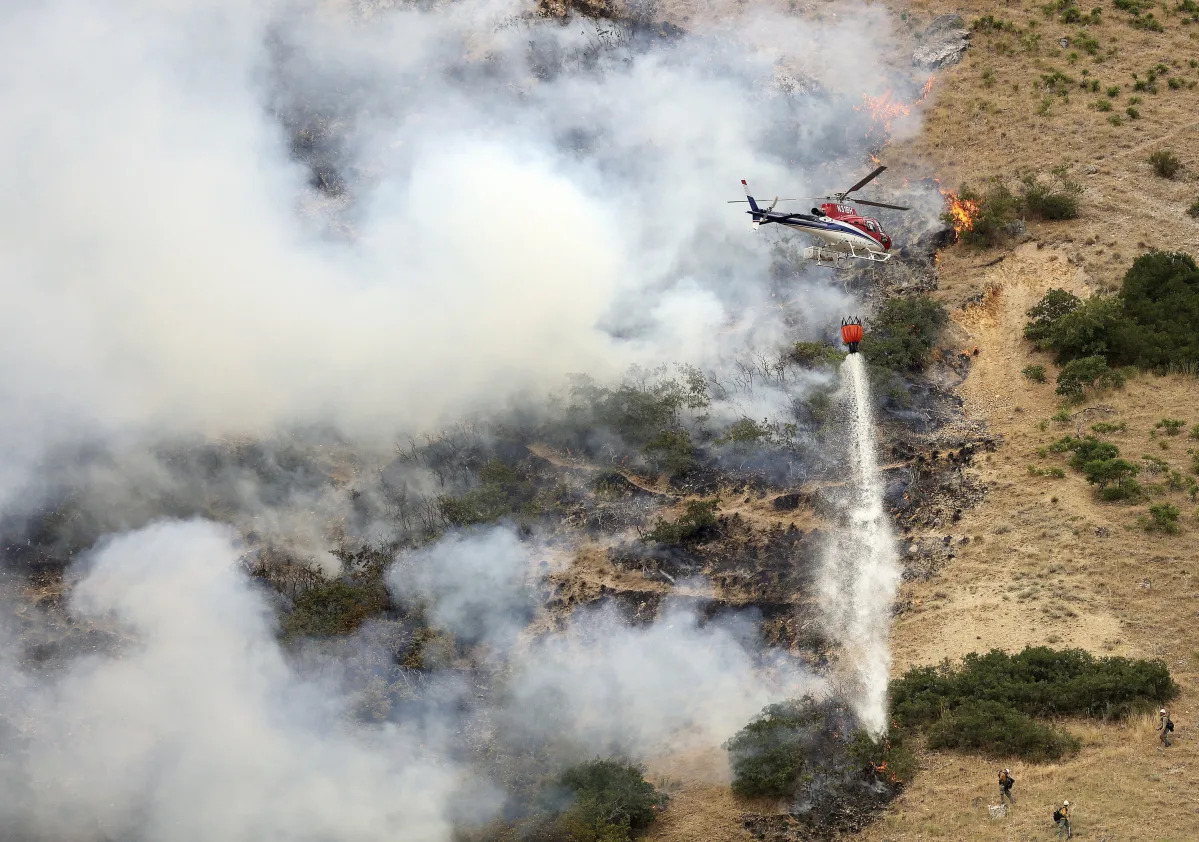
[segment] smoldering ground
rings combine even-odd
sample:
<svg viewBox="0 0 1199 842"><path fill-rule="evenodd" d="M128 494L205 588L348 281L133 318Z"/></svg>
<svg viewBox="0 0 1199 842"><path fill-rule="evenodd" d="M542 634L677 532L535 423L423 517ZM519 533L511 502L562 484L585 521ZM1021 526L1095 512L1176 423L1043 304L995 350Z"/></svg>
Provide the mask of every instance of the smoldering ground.
<svg viewBox="0 0 1199 842"><path fill-rule="evenodd" d="M80 560L68 610L77 622L99 624L119 639L112 651L70 658L49 672L33 672L19 662L21 617L7 618L4 641L0 817L18 838L253 839L266 832L278 838L448 839L450 817L465 815L464 794L475 800L475 819L500 806L498 797L464 755L463 736L495 722L494 742L570 749L574 757L663 743L678 732L707 743L718 739L770 699L799 694L819 685L780 652L766 671L748 626L714 624L701 628L687 612L673 609L649 627L634 630L605 612L579 616L567 634L519 646L511 634L533 608L526 586L537 550L501 528L450 538L424 551L438 563L415 583L399 567L392 581L400 599L428 599L445 629L491 645L505 664L505 678L483 708L478 706L468 672L433 674L416 694L383 659L343 657L354 647L374 648L383 641L371 631L342 643L334 661L286 656L275 639L275 623L266 593L238 567L243 548L225 526L192 521L165 522L107 540ZM372 679L376 713L368 727L358 709ZM494 633L479 640L481 617Z"/></svg>
<svg viewBox="0 0 1199 842"><path fill-rule="evenodd" d="M887 69L872 64L881 14L867 9L862 22L821 25L783 18L729 32L597 42L591 23L559 25L518 17L519 7L461 3L432 12L406 6L363 23L332 4L310 8L194 2L163 7L114 1L106 4L16 4L4 36L4 109L17 129L0 140L7 161L0 210L6 308L0 395L8 408L0 437L10 501L48 446L115 433L263 433L282 423L330 422L359 435L425 426L553 384L568 370L607 377L638 361L715 362L742 348L775 346L784 335L783 313L767 304L768 255L729 204L741 175L772 191L816 192L819 166L861 161L869 119L857 90L779 88L777 65L807 62L812 78L830 77L813 57L840 45L863 64L859 78L888 85ZM336 171L344 201L313 216L301 211L314 189L312 159L296 148L297 135L317 133L327 150L318 167ZM809 280L788 333L809 333L846 309L843 295ZM320 236L331 217L349 228L348 239Z"/></svg>
<svg viewBox="0 0 1199 842"><path fill-rule="evenodd" d="M365 23L336 5L108 2L13 3L0 38L0 102L12 130L0 134L0 286L5 298L0 375L0 498L6 562L41 552L60 565L94 548L67 598L74 624L115 623L119 655L72 653L47 676L14 661L31 608L4 609L4 825L29 838L374 838L446 839L464 769L448 710L470 694L458 676L413 701L387 666L383 725L350 724L344 681L314 679L278 649L271 601L236 569L243 552L279 544L330 572L347 562L332 550L425 542L445 528L429 508L455 477L384 456L393 438L464 415L501 413L581 370L607 381L632 363L689 362L724 371L737 355L816 335L847 308L844 294L805 267L786 271L787 306L770 297L779 275L728 199L741 176L770 191L824 192L835 165L862 160L869 116L856 108L864 91L845 88L815 55L856 54L871 85L906 84L871 59L887 24L880 11L863 10L862 23L820 24L762 15L728 28L655 38L522 18L522 9L492 2L397 8ZM552 695L587 663L606 689L584 698L565 689L586 749L625 747L620 731L651 741L697 721L712 740L768 700L794 694L801 673L774 684L744 628L701 627L683 612L638 633L601 612L526 662L510 647L511 694L482 711L503 722L530 686ZM314 474L272 445L233 460L219 452L232 437L261 441L316 427L330 430L336 459L378 468L371 480L327 489L334 464ZM508 639L529 606L519 601L476 614L480 640ZM740 413L785 411L786 388L741 394ZM435 612L454 605L453 583L413 584ZM238 538L211 524L155 522L199 515L234 524ZM720 679L692 653L708 651L736 684ZM528 560L485 542L486 558ZM636 654L632 674L617 665Z"/></svg>

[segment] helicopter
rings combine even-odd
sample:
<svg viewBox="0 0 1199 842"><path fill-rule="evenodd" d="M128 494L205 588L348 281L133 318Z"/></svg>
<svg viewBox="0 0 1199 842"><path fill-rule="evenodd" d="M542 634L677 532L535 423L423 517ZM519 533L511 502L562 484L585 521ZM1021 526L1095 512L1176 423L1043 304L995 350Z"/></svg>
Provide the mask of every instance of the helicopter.
<svg viewBox="0 0 1199 842"><path fill-rule="evenodd" d="M804 257L825 264L835 265L845 258L852 258L876 263L889 261L892 241L877 219L864 216L846 202L846 197L866 185L885 170L886 166L878 166L875 170L845 191L817 199L823 201L819 207L812 208L810 213L787 213L773 210L780 201L791 202L800 199L775 199L763 209L750 193L746 180L741 181L747 198L743 200L732 200L728 203L748 203L754 230L763 224L775 223L810 234L820 241L820 245L804 248ZM856 204L906 211L907 207L854 198Z"/></svg>

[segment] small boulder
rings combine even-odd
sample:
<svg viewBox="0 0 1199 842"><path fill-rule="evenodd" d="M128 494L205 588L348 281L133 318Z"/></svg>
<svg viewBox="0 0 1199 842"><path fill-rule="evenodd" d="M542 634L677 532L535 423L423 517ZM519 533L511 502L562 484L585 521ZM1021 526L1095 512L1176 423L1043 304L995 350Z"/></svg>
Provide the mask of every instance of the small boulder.
<svg viewBox="0 0 1199 842"><path fill-rule="evenodd" d="M937 16L918 37L924 44L913 53L913 64L923 69L936 69L952 65L959 62L968 46L971 34L965 26L961 16L953 14Z"/></svg>

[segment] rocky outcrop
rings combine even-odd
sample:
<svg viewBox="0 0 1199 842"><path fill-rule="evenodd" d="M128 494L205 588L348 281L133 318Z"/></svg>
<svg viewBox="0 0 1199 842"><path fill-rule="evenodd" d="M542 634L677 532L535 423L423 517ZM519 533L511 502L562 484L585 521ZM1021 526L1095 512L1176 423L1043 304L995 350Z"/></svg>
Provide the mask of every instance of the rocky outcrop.
<svg viewBox="0 0 1199 842"><path fill-rule="evenodd" d="M913 52L913 65L926 71L950 66L960 61L969 45L971 35L960 16L951 14L938 16L919 36L923 44Z"/></svg>

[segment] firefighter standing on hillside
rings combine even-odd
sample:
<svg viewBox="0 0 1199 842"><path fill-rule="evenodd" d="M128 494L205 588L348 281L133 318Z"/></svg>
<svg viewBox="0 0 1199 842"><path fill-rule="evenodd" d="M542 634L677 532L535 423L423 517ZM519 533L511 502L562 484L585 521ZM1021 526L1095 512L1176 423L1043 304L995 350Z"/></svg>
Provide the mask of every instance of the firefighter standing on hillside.
<svg viewBox="0 0 1199 842"><path fill-rule="evenodd" d="M1054 811L1054 818L1056 825L1056 830L1055 837L1065 836L1068 839L1072 838L1072 831L1069 820L1070 806L1070 802L1066 799L1062 805Z"/></svg>
<svg viewBox="0 0 1199 842"><path fill-rule="evenodd" d="M1004 803L1005 797L1008 802L1015 803L1010 792L1014 783L1014 779L1011 775L1010 769L1005 768L998 773L998 782L1000 793L1000 804Z"/></svg>
<svg viewBox="0 0 1199 842"><path fill-rule="evenodd" d="M1169 717L1167 710L1163 708L1159 712L1159 720L1157 725L1157 729L1159 733L1159 739L1164 748L1170 746L1170 734L1173 730L1173 724Z"/></svg>

